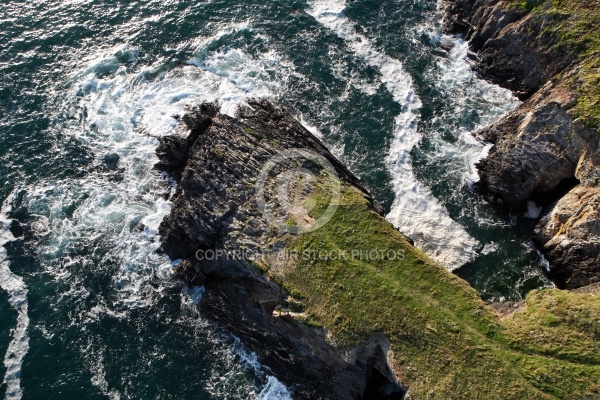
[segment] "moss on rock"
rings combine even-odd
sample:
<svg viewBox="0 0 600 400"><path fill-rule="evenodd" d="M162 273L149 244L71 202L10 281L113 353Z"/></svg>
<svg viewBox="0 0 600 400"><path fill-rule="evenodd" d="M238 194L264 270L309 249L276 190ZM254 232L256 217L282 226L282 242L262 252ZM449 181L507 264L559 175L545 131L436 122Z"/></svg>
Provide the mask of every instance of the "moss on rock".
<svg viewBox="0 0 600 400"><path fill-rule="evenodd" d="M596 128L600 128L600 3L595 0L568 0L534 1L513 1L513 7L525 11L529 11L541 15L545 22L544 26L547 32L557 38L557 45L565 45L578 55L578 68L571 84L577 95L577 102L574 108L575 115L588 125Z"/></svg>

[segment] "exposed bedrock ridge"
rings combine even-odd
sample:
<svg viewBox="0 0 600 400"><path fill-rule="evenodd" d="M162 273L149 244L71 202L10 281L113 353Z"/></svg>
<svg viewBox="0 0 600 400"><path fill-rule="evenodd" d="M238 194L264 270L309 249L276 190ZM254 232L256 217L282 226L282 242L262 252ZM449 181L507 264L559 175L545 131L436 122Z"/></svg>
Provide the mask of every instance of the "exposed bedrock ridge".
<svg viewBox="0 0 600 400"><path fill-rule="evenodd" d="M403 399L407 389L398 383L387 362L389 347L386 337L375 332L367 342L349 354L343 354L327 341L323 329L308 326L287 315L275 312L278 305L286 304L289 293L270 280L248 261L241 259L199 260L195 255L196 250L243 249L259 251L269 245L283 246L257 208L254 185L264 163L280 150L294 148L310 149L326 158L334 167L341 180L360 189L380 214L382 210L371 198L359 179L331 155L325 147L287 112L265 101L250 100L247 105L240 107L236 119L220 114L215 104L207 103L189 109L173 136L162 139L157 151L160 161L157 167L172 174L178 181L171 212L160 226L162 249L173 259L182 259L175 273L191 285L204 285L206 290L198 305L202 314L220 329L240 339L247 350L256 353L261 364L293 391L294 399L390 399Z"/></svg>

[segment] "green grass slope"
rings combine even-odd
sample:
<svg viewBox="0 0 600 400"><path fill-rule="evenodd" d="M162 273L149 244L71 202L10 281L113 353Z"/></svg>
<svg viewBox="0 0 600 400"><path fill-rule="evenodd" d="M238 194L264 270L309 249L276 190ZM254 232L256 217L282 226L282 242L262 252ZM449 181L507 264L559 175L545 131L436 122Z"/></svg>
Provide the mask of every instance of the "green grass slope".
<svg viewBox="0 0 600 400"><path fill-rule="evenodd" d="M413 399L571 399L600 398L600 358L599 333L600 297L554 290L534 292L527 297L526 307L501 320L467 283L444 269L408 243L406 239L383 218L372 210L368 202L356 188L344 187L340 206L329 223L315 231L297 236L289 235L287 249L306 256L299 256L286 269L266 272L290 291L296 299L290 303L303 306L302 318L311 324L323 326L338 347L348 349L364 341L376 330L383 332L390 340L393 353L392 364L401 381L409 385ZM329 202L328 185L321 182L310 199L311 215L317 217L325 211Z"/></svg>

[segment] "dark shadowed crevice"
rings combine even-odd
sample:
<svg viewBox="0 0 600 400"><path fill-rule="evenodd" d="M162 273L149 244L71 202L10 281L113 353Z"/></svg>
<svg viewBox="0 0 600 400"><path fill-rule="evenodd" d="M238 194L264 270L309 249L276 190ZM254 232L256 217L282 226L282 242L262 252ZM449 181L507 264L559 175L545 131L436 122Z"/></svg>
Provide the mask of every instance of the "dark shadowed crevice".
<svg viewBox="0 0 600 400"><path fill-rule="evenodd" d="M368 373L367 380L367 385L364 396L361 400L403 400L407 390L397 383L390 380L389 378L376 368L371 368Z"/></svg>
<svg viewBox="0 0 600 400"><path fill-rule="evenodd" d="M544 192L535 192L531 195L530 200L536 203L538 206L547 207L560 199L572 189L580 183L576 177L571 177L561 180L559 183L553 190Z"/></svg>

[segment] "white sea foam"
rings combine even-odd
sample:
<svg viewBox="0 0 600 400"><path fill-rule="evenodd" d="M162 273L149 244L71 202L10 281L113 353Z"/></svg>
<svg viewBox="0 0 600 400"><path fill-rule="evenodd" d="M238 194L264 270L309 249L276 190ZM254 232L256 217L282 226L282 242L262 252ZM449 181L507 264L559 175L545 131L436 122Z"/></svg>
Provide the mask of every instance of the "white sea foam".
<svg viewBox="0 0 600 400"><path fill-rule="evenodd" d="M323 135L321 131L315 126L306 121L302 115L301 115L297 118L299 121L303 126L303 127L313 134L316 138L322 139Z"/></svg>
<svg viewBox="0 0 600 400"><path fill-rule="evenodd" d="M9 303L17 312L17 318L16 325L11 332L12 338L10 342L4 358L4 363L6 370L3 382L7 385L6 394L6 400L16 400L21 399L23 394L20 383L21 379L21 372L23 360L29 348L29 337L27 332L29 324L27 292L27 288L22 278L11 271L6 251L5 244L15 240L10 230L11 222L7 216L11 209L12 195L5 200L0 211L0 286L9 296Z"/></svg>
<svg viewBox="0 0 600 400"><path fill-rule="evenodd" d="M450 179L461 181L463 185L470 185L480 179L474 165L487 155L491 147L490 143L482 143L473 136L473 132L489 124L518 105L519 101L510 91L499 87L477 77L468 58L468 43L459 37L444 35L440 33L440 24L428 27L431 32L432 41L442 43L444 48L449 49L446 57L439 57L437 63L438 68L434 74L427 77L430 81L434 82L443 97L452 99L452 109L439 117L441 127L451 126L458 140L451 142L442 139L442 132L437 136L432 136L436 149L436 154L431 155L433 163L438 160L448 166L441 179ZM462 120L472 120L472 113L476 113L478 120L476 126L466 126ZM484 216L478 216L479 223L485 223Z"/></svg>
<svg viewBox="0 0 600 400"><path fill-rule="evenodd" d="M221 106L221 112L234 117L237 107L250 97L267 98L274 98L281 91L290 74L294 73L294 67L273 50L268 52L253 56L240 49L226 48L207 54L200 52L189 63L202 69L210 81L218 81L218 93L208 93L208 98L213 97L218 100Z"/></svg>
<svg viewBox="0 0 600 400"><path fill-rule="evenodd" d="M102 54L96 59L91 59L86 67L74 74L73 95L83 116L81 125L69 127L71 133L91 148L97 157L96 163L100 166L104 157L111 154L118 156L121 179L117 181L109 180L110 174L92 174L74 183L70 181L52 182L29 189L25 201L28 208L37 215L36 225L50 227L52 231L47 240L41 242L40 251L47 259L58 258L69 255L67 250L83 245L96 246L110 244L112 250L104 258L118 261L119 268L113 277L114 283L119 290L123 307L147 306L152 303L152 291L147 286L147 279L151 274L168 275L172 264L165 258L154 253L159 244L158 228L163 218L170 211L171 203L168 199L171 189L153 167L157 160L155 152L159 137L170 133L177 123L174 115L180 115L187 104L202 101L217 101L221 106L222 111L231 115L239 104L249 97L273 97L286 77L276 72L277 55L273 52L254 57L239 49L218 50L204 55L199 67L191 65L160 73L153 79L162 66L147 67L136 73L129 73L123 65L114 68L114 73L105 75L106 65L114 66L121 59L132 60L138 50L122 47L113 50L116 55ZM77 204L72 216L66 218L64 210L72 204Z"/></svg>
<svg viewBox="0 0 600 400"><path fill-rule="evenodd" d="M330 56L328 66L330 69L332 74L339 82L343 82L346 86L344 92L336 99L339 101L344 101L348 99L353 89L361 92L368 96L374 95L377 91L381 83L376 79L369 78L360 73L357 69L352 67L342 55L337 47L333 44L329 44L329 48L328 52Z"/></svg>
<svg viewBox="0 0 600 400"><path fill-rule="evenodd" d="M527 203L527 210L524 215L524 217L532 219L538 219L543 210L543 206L537 206L537 204L530 200Z"/></svg>
<svg viewBox="0 0 600 400"><path fill-rule="evenodd" d="M420 183L414 175L410 151L420 142L421 136L418 130L421 102L414 89L411 77L405 71L400 61L378 51L368 38L356 32L354 25L344 14L346 3L340 0L317 0L308 2L310 7L307 12L323 25L345 40L348 47L360 58L369 65L378 69L381 75L381 81L402 109L401 113L395 118L394 135L386 161L392 177L392 184L395 194L395 199L387 218L401 231L413 239L416 245L449 269L454 269L474 258L476 254L475 248L480 244L468 234L461 225L451 219L446 210L425 186Z"/></svg>
<svg viewBox="0 0 600 400"><path fill-rule="evenodd" d="M248 354L243 348L238 341L232 346L227 345L222 335L214 331L213 326L200 315L197 306L205 290L201 285L191 288L185 288L180 293L182 309L188 317L184 317L185 325L194 330L204 343L211 343L211 357L219 362L212 364L209 378L204 383L206 390L210 393L212 398L223 398L257 400L258 392L263 389L257 388L254 383L246 380L247 370L257 371L262 376L261 366L257 361L252 365L248 365L243 358L239 358L239 353Z"/></svg>
<svg viewBox="0 0 600 400"><path fill-rule="evenodd" d="M183 291L185 295L182 299L183 303L186 304L196 311L196 307L205 291L205 288L202 286L196 286L191 288L185 287Z"/></svg>
<svg viewBox="0 0 600 400"><path fill-rule="evenodd" d="M254 371L256 375L266 378L266 384L258 395L257 400L291 400L292 396L289 390L276 377L267 374L262 366L259 362L256 354L248 352L242 345L238 338L234 338L235 340L232 349L235 355L241 360L244 365Z"/></svg>
<svg viewBox="0 0 600 400"><path fill-rule="evenodd" d="M268 376L267 383L264 388L260 393L258 397L259 400L291 400L292 396L288 389L278 380L272 376Z"/></svg>
<svg viewBox="0 0 600 400"><path fill-rule="evenodd" d="M541 252L537 249L536 250L536 251L540 259L540 261L546 272L550 272L550 264L549 262ZM551 288L556 286L552 283L550 283Z"/></svg>
<svg viewBox="0 0 600 400"><path fill-rule="evenodd" d="M256 354L252 352L248 352L237 337L233 337L233 343L229 348L229 354L222 355L226 362L231 364L232 368L227 372L227 376L214 376L209 384L214 393L223 393L229 390L229 374L234 376L238 372L234 365L241 362L241 366L251 370L259 377L267 380L259 394L253 393L249 393L252 399L261 400L291 400L292 396L288 388L275 377L268 374L260 363ZM189 309L195 314L197 314L197 305L205 291L204 286L197 286L190 288L184 288L182 298L182 304ZM228 389L224 391L220 388L224 386ZM235 360L231 357L234 356Z"/></svg>
<svg viewBox="0 0 600 400"><path fill-rule="evenodd" d="M108 382L106 379L106 374L104 364L104 356L101 354L92 353L87 358L91 359L92 368L91 369L92 376L91 379L92 384L98 388L101 392L111 400L118 400L121 398L121 394L117 390L111 389L110 390Z"/></svg>
<svg viewBox="0 0 600 400"><path fill-rule="evenodd" d="M500 247L499 246L497 243L493 242L489 243L487 243L482 250L481 253L485 255L498 251Z"/></svg>
<svg viewBox="0 0 600 400"><path fill-rule="evenodd" d="M250 20L244 20L246 21L233 22L225 26L218 24L212 25L215 33L209 36L202 36L188 42L184 43L185 49L191 49L194 54L201 58L210 53L212 48L234 37L242 32L251 32L256 35L256 33L253 28Z"/></svg>
<svg viewBox="0 0 600 400"><path fill-rule="evenodd" d="M520 104L519 100L508 90L478 78L473 70L468 58L468 42L459 37L441 35L440 41L450 48L447 58L439 58L438 63L441 73L440 79L436 83L445 94L452 97L454 106L453 113L461 116L466 110L477 109L480 120L474 128L468 129L464 126L459 126L460 138L459 142L453 145L462 156L462 162L455 163L461 171L468 182L473 182L479 179L475 166L478 161L487 156L492 144L482 143L473 136L473 132L500 118L500 116L511 110Z"/></svg>
<svg viewBox="0 0 600 400"><path fill-rule="evenodd" d="M36 248L43 262L44 271L57 278L69 277L70 288L61 294L61 302L73 297L84 300L89 293L81 279L68 271L72 265L83 263L91 268L111 268L111 277L117 296L117 301L85 310L73 320L78 324L97 321L101 312L121 318L130 310L155 305L164 288L152 284L153 278L172 283L172 262L155 251L159 247L158 227L171 208L169 197L173 190L173 182L154 170L158 137L169 134L177 124L176 115L181 115L186 105L202 101L217 101L222 112L232 115L239 104L251 97L275 97L283 84L289 69L275 52L251 55L240 49L222 48L205 52L181 67L168 71L162 64L140 68L133 72L127 68L137 61L138 49L122 46L86 60L86 66L73 74L72 96L65 99L65 108L76 122L61 129L74 136L95 154L95 166L102 172L89 174L80 179L41 183L26 190L23 203L35 219L32 228L40 239ZM112 399L122 395L110 387L101 361L94 362L102 353L94 343L87 343L85 353L93 356L84 357L92 375L92 383ZM118 157L117 171L108 171L103 167L105 156ZM196 288L188 293L193 303L200 298L202 289ZM79 255L80 249L88 249L84 261ZM239 374L233 373L233 381L239 382Z"/></svg>

